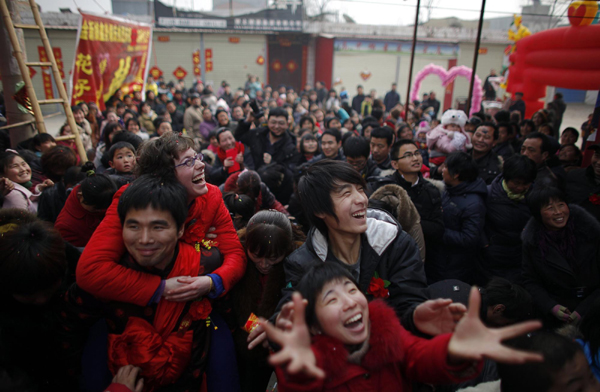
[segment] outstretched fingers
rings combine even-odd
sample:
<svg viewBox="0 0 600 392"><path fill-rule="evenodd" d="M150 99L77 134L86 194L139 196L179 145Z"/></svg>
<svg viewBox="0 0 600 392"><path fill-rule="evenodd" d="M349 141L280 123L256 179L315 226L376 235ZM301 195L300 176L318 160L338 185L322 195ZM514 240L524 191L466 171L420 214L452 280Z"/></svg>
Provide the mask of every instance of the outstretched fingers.
<svg viewBox="0 0 600 392"><path fill-rule="evenodd" d="M264 329L268 339L282 346L284 342L284 335L282 331L278 329L263 318L259 318L259 323Z"/></svg>
<svg viewBox="0 0 600 392"><path fill-rule="evenodd" d="M495 332L499 334L501 340L510 339L536 330L542 327L542 323L539 321L528 321L505 327L496 330Z"/></svg>

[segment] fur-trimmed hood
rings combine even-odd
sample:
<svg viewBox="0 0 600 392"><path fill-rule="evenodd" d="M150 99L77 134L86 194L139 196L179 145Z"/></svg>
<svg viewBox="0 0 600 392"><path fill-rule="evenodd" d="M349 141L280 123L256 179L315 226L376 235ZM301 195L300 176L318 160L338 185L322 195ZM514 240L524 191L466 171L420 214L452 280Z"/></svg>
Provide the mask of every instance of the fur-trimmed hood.
<svg viewBox="0 0 600 392"><path fill-rule="evenodd" d="M575 237L576 235L577 240L592 241L597 241L600 236L600 224L594 217L581 207L569 203L570 216L569 219L574 219ZM539 239L539 234L545 227L532 216L525 227L521 236L523 243L532 246L537 246Z"/></svg>
<svg viewBox="0 0 600 392"><path fill-rule="evenodd" d="M408 232L417 224L420 224L420 216L408 194L403 188L395 184L389 184L380 188L372 194L370 198L384 202L393 208L396 212L396 216L403 229Z"/></svg>

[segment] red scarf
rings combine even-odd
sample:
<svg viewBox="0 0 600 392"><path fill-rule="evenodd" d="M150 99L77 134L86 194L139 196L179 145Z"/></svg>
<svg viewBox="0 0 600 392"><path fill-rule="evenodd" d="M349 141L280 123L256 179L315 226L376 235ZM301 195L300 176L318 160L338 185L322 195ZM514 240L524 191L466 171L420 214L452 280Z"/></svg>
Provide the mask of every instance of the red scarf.
<svg viewBox="0 0 600 392"><path fill-rule="evenodd" d="M228 157L227 155L227 151L223 150L221 147L217 147L217 155L220 160L223 164ZM244 153L245 148L242 142L236 142L234 148L236 152L235 153L236 157L239 153ZM229 173L232 173L231 169L235 167L235 165L229 168ZM236 171L238 170L233 170Z"/></svg>
<svg viewBox="0 0 600 392"><path fill-rule="evenodd" d="M177 331L173 332L182 313L186 306L187 302L173 302L162 299L157 306L156 313L152 325L142 318L130 317L123 333L119 335L109 333L108 340L108 363L110 371L115 375L119 368L130 364L142 368L141 376L145 379L145 391L151 391L177 381L190 362L192 347L193 331L189 329L192 321L208 318L212 309L209 300L205 298L200 301L194 301L190 307L188 312L181 322ZM179 276L198 276L200 269L200 258L194 247L180 242L178 256L168 278Z"/></svg>

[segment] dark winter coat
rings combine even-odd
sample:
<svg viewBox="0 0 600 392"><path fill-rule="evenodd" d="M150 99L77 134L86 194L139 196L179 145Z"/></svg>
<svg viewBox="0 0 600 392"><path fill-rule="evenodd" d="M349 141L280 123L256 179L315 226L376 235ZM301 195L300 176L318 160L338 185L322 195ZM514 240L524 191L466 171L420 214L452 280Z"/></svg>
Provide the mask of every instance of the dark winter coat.
<svg viewBox="0 0 600 392"><path fill-rule="evenodd" d="M457 279L467 283L472 283L473 273L478 263L479 253L484 242L483 231L486 211L485 204L485 199L487 195L487 188L482 178L478 179L472 182L465 182L452 187L447 187L442 197L443 216L445 228L442 245L427 249L427 254L426 270L429 284L446 279Z"/></svg>
<svg viewBox="0 0 600 392"><path fill-rule="evenodd" d="M391 282L388 288L390 296L387 300L399 316L403 315L411 306L427 301L427 285L424 271L418 248L413 239L408 235L391 215L381 210L367 209L368 229L361 237L360 274L358 281L359 288L370 299L374 298L368 291L370 282L376 271L381 279ZM286 303L290 301L293 292L301 279L305 274L315 263L324 262L336 262L341 263L333 254L329 248L327 237L313 226L307 237L307 241L284 261L284 266L287 284L282 293L282 299L278 306L278 310Z"/></svg>
<svg viewBox="0 0 600 392"><path fill-rule="evenodd" d="M442 210L442 198L439 190L429 181L425 179L419 173L419 179L416 185L414 186L403 178L397 170L394 174L377 180L369 184L373 191L388 184L396 184L402 187L408 194L416 208L420 216L422 229L425 241L426 249L426 255L431 247L439 243L444 232L444 222Z"/></svg>
<svg viewBox="0 0 600 392"><path fill-rule="evenodd" d="M503 160L493 151L489 151L486 155L480 158L475 160L479 171L479 177L482 178L486 185L491 184L494 179L502 172Z"/></svg>
<svg viewBox="0 0 600 392"><path fill-rule="evenodd" d="M361 105L365 98L365 95L363 94L359 94L361 95L358 95L353 98L351 106L354 111L358 113L362 112L361 111Z"/></svg>
<svg viewBox="0 0 600 392"><path fill-rule="evenodd" d="M545 227L534 218L530 219L525 228L522 235L523 247L523 284L532 296L536 305L544 315L550 316L552 308L557 305L565 306L572 312L576 311L584 318L593 302L600 297L600 223L582 208L571 204L569 221L573 221L575 240L575 264L573 267L566 258L562 256L553 243L549 243L544 259L542 258L541 241L541 235Z"/></svg>
<svg viewBox="0 0 600 392"><path fill-rule="evenodd" d="M63 181L59 181L52 187L45 189L42 193L39 199L37 212L38 218L49 222L54 223L63 208L71 190L66 190Z"/></svg>
<svg viewBox="0 0 600 392"><path fill-rule="evenodd" d="M384 98L384 106L386 107L386 111L391 111L400 101L400 96L396 91L390 90L392 91L387 92Z"/></svg>
<svg viewBox="0 0 600 392"><path fill-rule="evenodd" d="M505 160L515 154L514 148L513 147L510 141L505 141L507 142L500 143L493 147L492 151L503 158L503 160Z"/></svg>
<svg viewBox="0 0 600 392"><path fill-rule="evenodd" d="M582 207L595 217L600 222L600 204L594 204L596 203L600 203L600 199L592 197L595 195L600 195L600 183L597 182L593 167L591 165L586 168L574 170L567 173L567 194L569 201ZM41 204L38 207L38 215L40 210Z"/></svg>
<svg viewBox="0 0 600 392"><path fill-rule="evenodd" d="M514 282L520 277L521 273L522 246L521 237L524 228L531 216L525 200L513 201L507 195L502 186L503 176L499 175L488 187L488 196L486 202L485 232L487 241L481 264L488 277L499 276L510 280Z"/></svg>

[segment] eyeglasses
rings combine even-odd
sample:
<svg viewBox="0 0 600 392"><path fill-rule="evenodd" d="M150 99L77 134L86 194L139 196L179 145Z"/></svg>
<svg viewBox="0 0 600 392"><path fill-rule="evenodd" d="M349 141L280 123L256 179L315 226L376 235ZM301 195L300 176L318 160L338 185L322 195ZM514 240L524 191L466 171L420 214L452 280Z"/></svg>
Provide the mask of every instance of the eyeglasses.
<svg viewBox="0 0 600 392"><path fill-rule="evenodd" d="M422 156L421 152L417 150L413 153L408 152L401 157L396 158L396 160L404 159L406 158L411 159L415 157L419 157Z"/></svg>
<svg viewBox="0 0 600 392"><path fill-rule="evenodd" d="M181 163L175 166L175 168L182 167L180 166L185 166L190 168L194 166L197 160L203 161L203 154L201 153L199 153L194 156L186 159Z"/></svg>

